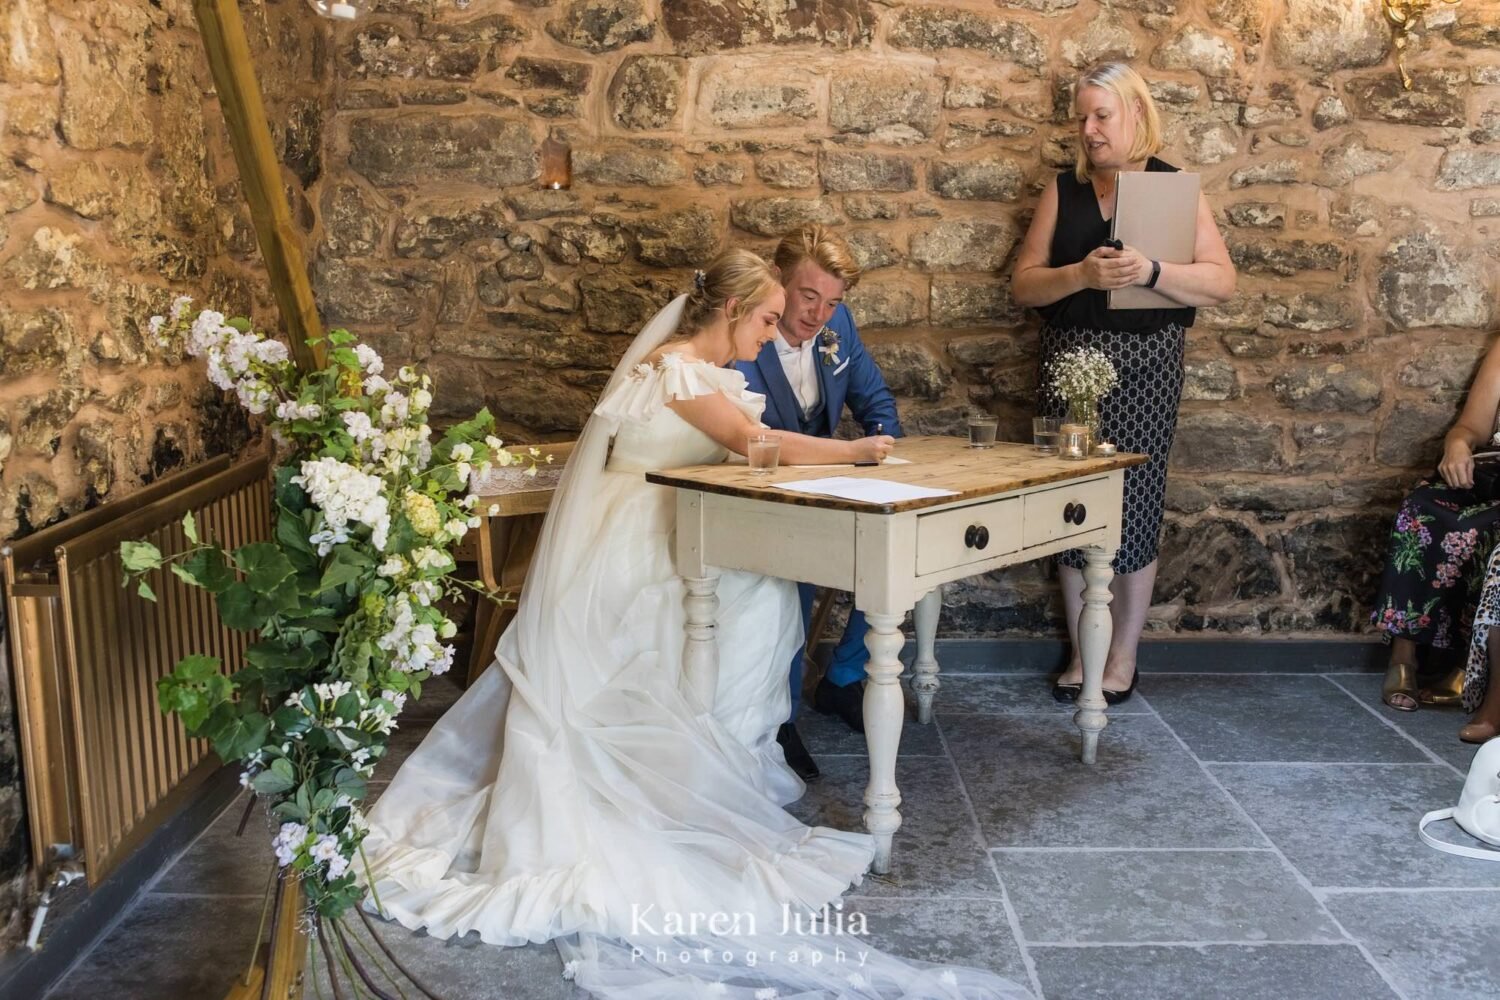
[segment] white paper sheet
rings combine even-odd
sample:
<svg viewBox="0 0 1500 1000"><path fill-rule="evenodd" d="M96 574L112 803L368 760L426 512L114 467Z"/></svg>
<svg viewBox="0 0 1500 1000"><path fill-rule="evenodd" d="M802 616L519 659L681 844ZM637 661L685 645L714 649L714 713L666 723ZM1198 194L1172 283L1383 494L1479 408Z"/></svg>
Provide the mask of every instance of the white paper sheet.
<svg viewBox="0 0 1500 1000"><path fill-rule="evenodd" d="M937 497L958 495L955 491L938 489L879 479L837 476L796 482L773 484L778 488L796 492L833 497L874 504L882 504Z"/></svg>

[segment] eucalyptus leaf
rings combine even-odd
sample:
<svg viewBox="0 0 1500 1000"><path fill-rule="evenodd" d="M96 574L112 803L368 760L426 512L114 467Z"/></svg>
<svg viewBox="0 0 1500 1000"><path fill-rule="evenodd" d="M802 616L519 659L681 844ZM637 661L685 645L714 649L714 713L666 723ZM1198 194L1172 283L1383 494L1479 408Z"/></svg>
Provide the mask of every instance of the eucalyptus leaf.
<svg viewBox="0 0 1500 1000"><path fill-rule="evenodd" d="M121 543L120 554L123 568L129 573L139 573L160 567L162 560L161 552L154 544L138 541L126 541Z"/></svg>

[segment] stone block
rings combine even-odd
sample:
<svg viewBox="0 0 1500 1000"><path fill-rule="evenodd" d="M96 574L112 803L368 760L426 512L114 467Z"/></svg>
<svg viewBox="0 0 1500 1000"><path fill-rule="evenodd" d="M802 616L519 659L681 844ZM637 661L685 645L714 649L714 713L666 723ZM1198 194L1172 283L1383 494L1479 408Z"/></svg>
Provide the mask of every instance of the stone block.
<svg viewBox="0 0 1500 1000"><path fill-rule="evenodd" d="M738 200L731 203L731 221L737 227L757 235L779 238L794 227L811 222L830 224L840 221L839 214L828 201L820 198L764 197Z"/></svg>
<svg viewBox="0 0 1500 1000"><path fill-rule="evenodd" d="M1460 127L1466 124L1466 108L1469 85L1467 74L1459 69L1419 70L1412 74L1413 85L1411 90L1404 89L1399 75L1385 73L1352 79L1345 86L1359 117L1402 124L1415 125Z"/></svg>
<svg viewBox="0 0 1500 1000"><path fill-rule="evenodd" d="M816 44L838 49L869 47L873 37L878 15L870 0L808 0L793 4L767 3L762 0L717 0L713 3L703 3L698 0L662 0L662 17L668 34L675 43L675 50L686 55L696 55L749 46L771 44Z"/></svg>
<svg viewBox="0 0 1500 1000"><path fill-rule="evenodd" d="M1018 200L1023 192L1026 180L1025 172L1016 161L1002 157L988 157L983 159L970 161L936 160L929 163L928 174L930 189L941 197L950 199L1012 202Z"/></svg>
<svg viewBox="0 0 1500 1000"><path fill-rule="evenodd" d="M1285 205L1278 203L1249 201L1233 204L1226 207L1225 214L1231 225L1248 228L1283 229L1285 225Z"/></svg>
<svg viewBox="0 0 1500 1000"><path fill-rule="evenodd" d="M1220 409L1207 411L1189 410L1180 415L1170 460L1172 468L1179 472L1277 472L1285 465L1281 426L1272 422L1240 413Z"/></svg>
<svg viewBox="0 0 1500 1000"><path fill-rule="evenodd" d="M831 91L829 120L833 128L841 132L862 133L897 139L929 138L936 132L942 97L942 80L928 73L896 67L851 69L834 77Z"/></svg>
<svg viewBox="0 0 1500 1000"><path fill-rule="evenodd" d="M49 86L57 84L62 78L58 47L48 17L49 3L45 0L10 0L5 11L5 30L0 33L0 79L17 84L31 83Z"/></svg>
<svg viewBox="0 0 1500 1000"><path fill-rule="evenodd" d="M519 220L535 220L560 216L581 214L583 208L580 199L570 191L562 190L541 189L537 190L521 192L507 196L505 202Z"/></svg>
<svg viewBox="0 0 1500 1000"><path fill-rule="evenodd" d="M1189 605L1211 605L1275 597L1281 593L1281 578L1271 551L1253 531L1240 522L1224 518L1207 518L1189 523L1170 518L1164 527L1161 544L1161 559L1158 567L1152 604L1181 600Z"/></svg>
<svg viewBox="0 0 1500 1000"><path fill-rule="evenodd" d="M1351 629L1363 625L1369 602L1373 597L1386 550L1389 527L1388 512L1317 516L1290 529L1282 535L1280 547L1286 558L1288 574L1298 599L1315 605L1314 620L1324 627Z"/></svg>
<svg viewBox="0 0 1500 1000"><path fill-rule="evenodd" d="M866 229L843 233L861 271L867 272L902 263L904 256L890 240L887 236L879 231Z"/></svg>
<svg viewBox="0 0 1500 1000"><path fill-rule="evenodd" d="M926 297L925 290L899 278L887 279L872 276L864 279L846 293L845 301L862 329L906 327L920 322L926 314Z"/></svg>
<svg viewBox="0 0 1500 1000"><path fill-rule="evenodd" d="M506 70L504 75L524 88L561 90L569 93L580 94L586 90L591 79L592 69L588 63L537 57L518 56Z"/></svg>
<svg viewBox="0 0 1500 1000"><path fill-rule="evenodd" d="M980 326L991 327L1015 327L1024 323L1025 313L1012 299L1009 282L1003 278L976 281L961 279L935 278L931 285L929 313L932 324L947 327ZM949 343L950 352L961 361L978 347L971 340ZM955 344L968 345L955 349Z"/></svg>
<svg viewBox="0 0 1500 1000"><path fill-rule="evenodd" d="M811 72L793 67L769 67L756 62L727 61L714 63L706 69L699 90L698 105L706 126L727 129L801 127L820 113L822 80Z"/></svg>
<svg viewBox="0 0 1500 1000"><path fill-rule="evenodd" d="M1483 264L1471 254L1434 232L1423 230L1403 236L1390 243L1379 259L1378 293L1380 305L1398 328L1440 326L1487 328L1494 310L1494 299Z"/></svg>
<svg viewBox="0 0 1500 1000"><path fill-rule="evenodd" d="M919 345L903 343L869 344L869 350L888 385L898 397L938 401L952 382L952 375L940 361Z"/></svg>
<svg viewBox="0 0 1500 1000"><path fill-rule="evenodd" d="M68 314L58 309L47 307L31 310L12 310L0 304L0 355L0 376L15 376L34 371L52 371L64 365L75 346L75 324Z"/></svg>
<svg viewBox="0 0 1500 1000"><path fill-rule="evenodd" d="M1106 7L1080 32L1073 32L1063 38L1060 51L1063 61L1072 68L1080 70L1104 61L1131 61L1138 55L1138 49L1135 35L1119 15Z"/></svg>
<svg viewBox="0 0 1500 1000"><path fill-rule="evenodd" d="M1342 186L1359 177L1388 170L1397 159L1397 153L1369 146L1363 133L1352 132L1324 151L1321 157L1321 162L1325 172L1325 182L1331 186Z"/></svg>
<svg viewBox="0 0 1500 1000"><path fill-rule="evenodd" d="M634 279L607 273L583 276L578 280L585 330L602 333L635 335L653 315L671 300L677 290L667 283L650 279Z"/></svg>
<svg viewBox="0 0 1500 1000"><path fill-rule="evenodd" d="M1500 186L1500 152L1476 149L1446 150L1440 163L1436 185L1437 189L1447 191Z"/></svg>
<svg viewBox="0 0 1500 1000"><path fill-rule="evenodd" d="M809 156L787 151L777 151L762 155L756 162L756 176L770 187L784 189L806 188L816 186L818 179L818 168L816 160Z"/></svg>
<svg viewBox="0 0 1500 1000"><path fill-rule="evenodd" d="M1299 365L1282 372L1273 379L1272 390L1278 401L1288 408L1304 412L1367 413L1379 407L1383 397L1380 383L1363 371L1352 369L1341 363L1324 365Z"/></svg>
<svg viewBox="0 0 1500 1000"><path fill-rule="evenodd" d="M349 166L380 186L416 185L423 186L436 182L462 182L494 188L533 183L539 175L537 144L530 128L522 123L488 114L443 115L416 112L392 118L357 118L349 124Z"/></svg>
<svg viewBox="0 0 1500 1000"><path fill-rule="evenodd" d="M624 231L617 224L560 222L554 225L551 230L553 238L564 242L573 247L578 257L604 264L616 264L625 258L629 248L629 241Z"/></svg>
<svg viewBox="0 0 1500 1000"><path fill-rule="evenodd" d="M1230 176L1229 185L1230 189L1238 189L1258 184L1292 184L1301 182L1301 165L1295 160L1277 160L1236 169Z"/></svg>
<svg viewBox="0 0 1500 1000"><path fill-rule="evenodd" d="M1457 418L1461 401L1456 395L1445 399L1404 401L1380 424L1375 445L1375 459L1383 465L1401 468L1419 468L1430 472L1442 457L1444 437Z"/></svg>
<svg viewBox="0 0 1500 1000"><path fill-rule="evenodd" d="M1285 10L1271 32L1271 50L1276 65L1289 69L1313 69L1325 73L1379 64L1385 60L1390 38L1378 0L1356 0L1352 4L1345 0L1288 0Z"/></svg>
<svg viewBox="0 0 1500 1000"><path fill-rule="evenodd" d="M573 153L573 173L578 179L605 186L630 186L669 187L680 183L686 176L685 169L671 151L646 148L593 148L589 149L575 149Z"/></svg>
<svg viewBox="0 0 1500 1000"><path fill-rule="evenodd" d="M1266 6L1259 0L1209 0L1207 8L1212 23L1234 31L1241 41L1250 46L1258 46L1262 40L1268 14Z"/></svg>
<svg viewBox="0 0 1500 1000"><path fill-rule="evenodd" d="M1151 65L1160 69L1197 72L1207 77L1226 77L1232 74L1237 63L1235 48L1230 41L1192 26L1187 26L1178 31L1160 45L1151 57Z"/></svg>
<svg viewBox="0 0 1500 1000"><path fill-rule="evenodd" d="M900 156L861 151L825 150L820 155L820 170L824 190L830 192L891 191L909 191L915 186L914 167L910 160Z"/></svg>
<svg viewBox="0 0 1500 1000"><path fill-rule="evenodd" d="M547 26L547 32L563 44L597 54L614 50L635 42L648 41L654 37L655 21L641 0L571 0Z"/></svg>
<svg viewBox="0 0 1500 1000"><path fill-rule="evenodd" d="M489 248L474 255L477 259L493 259L503 248L504 241L509 232L509 225L498 203L471 203L459 201L421 202L406 209L395 231L394 249L397 256L436 259L447 256L473 243L487 244Z"/></svg>
<svg viewBox="0 0 1500 1000"><path fill-rule="evenodd" d="M1416 357L1400 369L1398 383L1409 387L1431 389L1449 393L1460 393L1467 390L1485 352L1481 344L1473 342L1460 344L1444 344L1424 346Z"/></svg>
<svg viewBox="0 0 1500 1000"><path fill-rule="evenodd" d="M1004 264L1020 237L1017 227L1007 220L995 221L964 220L942 222L913 235L910 258L921 267L935 271L971 270L976 271L995 271Z"/></svg>
<svg viewBox="0 0 1500 1000"><path fill-rule="evenodd" d="M1319 130L1325 130L1346 124L1353 118L1344 103L1338 96L1329 94L1320 98L1314 107L1312 121L1315 128Z"/></svg>
<svg viewBox="0 0 1500 1000"><path fill-rule="evenodd" d="M1231 259L1243 273L1265 273L1290 276L1309 270L1337 270L1343 260L1343 247L1336 243L1297 239L1285 240L1259 239L1234 239L1229 246Z"/></svg>
<svg viewBox="0 0 1500 1000"><path fill-rule="evenodd" d="M630 228L639 245L639 258L646 263L664 267L702 265L717 253L722 243L722 226L716 214L705 206L696 206L686 209L656 214L632 223Z"/></svg>
<svg viewBox="0 0 1500 1000"><path fill-rule="evenodd" d="M153 61L149 51L152 44L148 37L69 31L55 39L61 66L62 95L59 126L67 144L78 150L93 150L121 146L145 146L156 138L154 123L158 118L150 106L152 96L146 80ZM19 14L34 8L31 2L15 12ZM17 59L17 51L12 47L11 60Z"/></svg>
<svg viewBox="0 0 1500 1000"><path fill-rule="evenodd" d="M314 272L314 287L321 310L328 324L363 325L367 324L394 325L412 324L422 315L424 295L432 288L431 283L421 272L390 268L350 264L334 258L320 260Z"/></svg>
<svg viewBox="0 0 1500 1000"><path fill-rule="evenodd" d="M677 120L687 74L687 60L669 56L628 56L615 74L609 89L609 99L612 116L616 123L627 129L646 130L667 128Z"/></svg>
<svg viewBox="0 0 1500 1000"><path fill-rule="evenodd" d="M950 49L973 50L1002 62L1009 62L1038 70L1044 65L1046 48L1041 37L1023 21L1001 15L993 15L955 7L923 4L908 6L901 10L890 24L888 40L895 47L932 51Z"/></svg>
<svg viewBox="0 0 1500 1000"><path fill-rule="evenodd" d="M1223 401L1237 398L1241 392L1238 376L1234 365L1222 360L1210 360L1206 361L1190 360L1184 364L1184 383L1182 399L1192 401Z"/></svg>

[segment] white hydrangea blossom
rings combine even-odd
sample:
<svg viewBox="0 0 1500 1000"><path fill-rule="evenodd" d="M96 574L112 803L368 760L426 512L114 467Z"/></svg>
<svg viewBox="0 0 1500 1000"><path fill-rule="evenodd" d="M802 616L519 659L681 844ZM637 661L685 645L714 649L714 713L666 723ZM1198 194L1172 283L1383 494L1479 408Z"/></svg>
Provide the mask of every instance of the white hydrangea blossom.
<svg viewBox="0 0 1500 1000"><path fill-rule="evenodd" d="M372 528L372 543L378 551L384 551L390 526L388 503L382 492L384 484L379 477L367 474L353 466L330 457L302 462L301 474L292 478L292 482L303 487L314 504L322 510L326 526L336 530L352 521L364 524Z"/></svg>
<svg viewBox="0 0 1500 1000"><path fill-rule="evenodd" d="M299 419L316 420L322 417L322 407L316 403L300 404L293 400L287 400L278 404L274 413L279 420L290 421Z"/></svg>
<svg viewBox="0 0 1500 1000"><path fill-rule="evenodd" d="M283 823L273 841L273 845L279 866L285 867L294 861L307 838L309 831L305 825L293 822Z"/></svg>
<svg viewBox="0 0 1500 1000"><path fill-rule="evenodd" d="M367 376L379 376L383 369L383 361L379 354L372 348L364 344L358 344L353 348L359 363Z"/></svg>

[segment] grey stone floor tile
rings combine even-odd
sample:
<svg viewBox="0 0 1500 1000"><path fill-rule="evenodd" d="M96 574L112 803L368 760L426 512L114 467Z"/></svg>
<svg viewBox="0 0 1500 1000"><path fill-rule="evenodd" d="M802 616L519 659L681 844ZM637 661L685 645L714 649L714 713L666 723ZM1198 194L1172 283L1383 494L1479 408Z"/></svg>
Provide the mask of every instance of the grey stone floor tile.
<svg viewBox="0 0 1500 1000"><path fill-rule="evenodd" d="M1229 765L1210 765L1213 772L1274 843L1315 887L1453 887L1500 886L1500 865L1448 855L1429 848L1418 838L1417 823L1423 813L1456 804L1463 782L1444 765ZM1451 823L1431 830L1436 836L1470 844L1476 843Z"/></svg>
<svg viewBox="0 0 1500 1000"><path fill-rule="evenodd" d="M214 897L147 894L136 903L118 926L102 940L47 994L48 1000L158 1000L163 997L198 998L222 998L247 965L263 901L258 897Z"/></svg>
<svg viewBox="0 0 1500 1000"><path fill-rule="evenodd" d="M274 834L265 810L258 803L252 808L242 836L235 835L250 797L242 792L163 874L152 890L159 892L174 892L236 894L259 894L265 891L274 856L271 844Z"/></svg>
<svg viewBox="0 0 1500 1000"><path fill-rule="evenodd" d="M1045 675L1007 675L978 676L964 675L940 678L941 686L934 703L937 715L1002 715L1025 714L1062 715L1070 718L1076 710L1076 704L1056 702L1051 693L1051 679ZM1145 698L1138 694L1125 703L1108 708L1109 716L1150 714L1151 708Z"/></svg>
<svg viewBox="0 0 1500 1000"><path fill-rule="evenodd" d="M1025 941L1038 943L1321 942L1342 940L1336 925L1271 851L1113 851L1037 852L996 850L995 855L1001 879L1018 916Z"/></svg>
<svg viewBox="0 0 1500 1000"><path fill-rule="evenodd" d="M944 716L939 720L975 808L985 840L992 847L1267 847L1266 842L1154 717L1126 716L1114 720L1102 735L1097 762L1091 766L1080 763L1078 732L1066 717L1022 716Z"/></svg>
<svg viewBox="0 0 1500 1000"><path fill-rule="evenodd" d="M1400 712L1383 704L1380 694L1383 677L1379 674L1333 675L1325 679L1342 688L1445 761L1466 774L1478 747L1458 741L1457 732L1467 722L1468 716L1460 707L1444 707L1422 706L1417 712Z"/></svg>
<svg viewBox="0 0 1500 1000"><path fill-rule="evenodd" d="M1328 907L1350 933L1365 944L1374 959L1409 1000L1475 1000L1500 996L1500 947L1496 946L1500 917L1500 892L1408 892L1335 894L1328 899Z"/></svg>
<svg viewBox="0 0 1500 1000"><path fill-rule="evenodd" d="M1223 996L1241 1000L1392 1000L1396 995L1354 945L1275 945L1145 946L1074 948L1043 947L1030 949L1047 1000L1206 1000Z"/></svg>
<svg viewBox="0 0 1500 1000"><path fill-rule="evenodd" d="M584 998L588 995L562 978L562 962L555 944L549 943L504 948L484 943L476 934L446 940L434 938L421 931L413 932L393 922L373 921L381 939L411 974L444 1000L564 1000L568 998ZM333 997L327 975L326 963L318 963L320 995L329 1000ZM366 947L374 949L361 925L357 932ZM407 997L420 995L406 984ZM309 990L303 1000L311 1000L317 995ZM346 978L343 985L347 995L349 985ZM357 918L347 926L358 926Z"/></svg>
<svg viewBox="0 0 1500 1000"><path fill-rule="evenodd" d="M872 897L912 896L923 897L947 896L1000 897L1000 892L958 780L946 758L900 758L897 767L897 782L903 798L900 810L904 821L894 837L892 873L888 876L869 875L855 893ZM830 757L822 761L823 775L790 810L804 822L848 830L863 830L864 792L868 779L867 761L857 757Z"/></svg>
<svg viewBox="0 0 1500 1000"><path fill-rule="evenodd" d="M804 702L797 719L798 731L811 755L821 763L821 757L835 755L853 755L864 757L867 753L865 735L854 732L841 719L815 711L809 702ZM940 739L932 725L917 724L913 699L907 692L907 709L903 726L899 752L902 757L939 756L944 754Z"/></svg>
<svg viewBox="0 0 1500 1000"><path fill-rule="evenodd" d="M999 900L899 900L858 897L846 900L845 913L864 913L870 934L865 939L878 948L905 959L980 968L1027 985L1027 968Z"/></svg>
<svg viewBox="0 0 1500 1000"><path fill-rule="evenodd" d="M1241 675L1164 675L1151 678L1150 704L1196 755L1204 761L1318 761L1372 763L1421 762L1429 758L1351 700L1330 697L1330 683L1321 676Z"/></svg>

